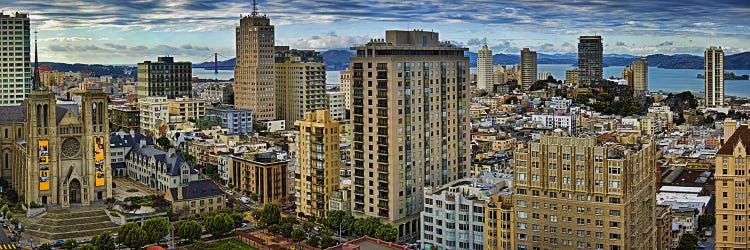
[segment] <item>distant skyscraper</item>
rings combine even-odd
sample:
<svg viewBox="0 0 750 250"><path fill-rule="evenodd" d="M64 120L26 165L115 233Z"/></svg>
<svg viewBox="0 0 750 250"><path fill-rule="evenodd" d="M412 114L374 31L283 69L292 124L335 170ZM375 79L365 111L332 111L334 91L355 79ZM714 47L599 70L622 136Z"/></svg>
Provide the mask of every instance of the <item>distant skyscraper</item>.
<svg viewBox="0 0 750 250"><path fill-rule="evenodd" d="M325 64L323 63L323 59L319 52L312 50L290 50L288 46L277 46L275 54L275 78L276 84L275 88L276 104L277 113L276 118L285 120L287 125L292 125L296 120L303 119L305 113L327 108L325 88L326 80Z"/></svg>
<svg viewBox="0 0 750 250"><path fill-rule="evenodd" d="M344 99L346 111L351 109L351 79L352 75L351 72L352 72L350 68L345 69L347 70L340 71L340 86L339 84L340 89L345 95L345 101Z"/></svg>
<svg viewBox="0 0 750 250"><path fill-rule="evenodd" d="M704 82L705 104L706 107L722 107L724 98L724 53L721 47L716 47L712 46L707 48L704 54Z"/></svg>
<svg viewBox="0 0 750 250"><path fill-rule="evenodd" d="M420 237L420 213L423 209L423 186L439 186L467 176L470 164L470 123L468 114L469 102L468 85L470 70L469 59L463 53L468 50L438 40L438 33L418 30L412 31L388 30L385 39L375 39L364 45L352 47L358 52L351 59L350 66L352 70L352 101L351 120L353 137L352 178L352 208L354 216L373 216L395 224L399 229L399 242L410 242Z"/></svg>
<svg viewBox="0 0 750 250"><path fill-rule="evenodd" d="M3 63L0 66L0 70L3 74L2 81L2 85L0 85L0 106L14 106L23 102L24 98L30 94L32 82L32 73L30 53L30 21L29 14L19 12L8 14L0 13L0 29L3 33L1 37L3 41L0 45L1 54L0 59Z"/></svg>
<svg viewBox="0 0 750 250"><path fill-rule="evenodd" d="M600 81L603 79L603 48L601 36L580 36L578 46L578 66L580 70L579 75L579 84L584 87Z"/></svg>
<svg viewBox="0 0 750 250"><path fill-rule="evenodd" d="M634 95L638 96L642 94L648 93L649 90L648 85L648 63L647 58L643 57L637 60L632 63L633 81L633 85Z"/></svg>
<svg viewBox="0 0 750 250"><path fill-rule="evenodd" d="M537 81L537 55L536 51L532 51L528 48L524 48L521 51L521 80L520 84L524 90L529 90L533 83Z"/></svg>
<svg viewBox="0 0 750 250"><path fill-rule="evenodd" d="M276 115L274 47L275 41L274 34L274 26L270 24L270 19L264 15L260 16L254 4L251 15L242 17L239 25L236 29L236 64L234 72L235 78L234 90L235 96L235 107L243 109L249 109L253 111L253 118L257 121L274 120Z"/></svg>
<svg viewBox="0 0 750 250"><path fill-rule="evenodd" d="M622 72L621 73L621 78L627 82L628 87L632 89L634 88L634 84L633 79L634 81L633 70L631 66L632 65L626 65Z"/></svg>
<svg viewBox="0 0 750 250"><path fill-rule="evenodd" d="M573 85L578 85L579 77L579 70L578 68L574 68L565 71L566 75L565 83L572 86Z"/></svg>
<svg viewBox="0 0 750 250"><path fill-rule="evenodd" d="M493 56L491 51L486 44L478 51L477 72L477 90L485 90L492 89L493 83Z"/></svg>
<svg viewBox="0 0 750 250"><path fill-rule="evenodd" d="M166 97L169 99L186 96L192 96L192 64L189 62L174 62L174 57L158 57L158 61L154 62L150 61L145 61L137 65L138 71L137 94L139 99L144 99L151 96L162 97Z"/></svg>

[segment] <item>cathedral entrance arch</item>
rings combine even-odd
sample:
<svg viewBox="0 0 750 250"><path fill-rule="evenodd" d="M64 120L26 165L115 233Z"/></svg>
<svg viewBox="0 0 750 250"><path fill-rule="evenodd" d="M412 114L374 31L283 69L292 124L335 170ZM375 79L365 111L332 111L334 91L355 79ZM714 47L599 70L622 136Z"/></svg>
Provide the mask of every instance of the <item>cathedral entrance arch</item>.
<svg viewBox="0 0 750 250"><path fill-rule="evenodd" d="M69 185L69 189L70 203L81 203L81 185L79 180L77 179L72 179Z"/></svg>

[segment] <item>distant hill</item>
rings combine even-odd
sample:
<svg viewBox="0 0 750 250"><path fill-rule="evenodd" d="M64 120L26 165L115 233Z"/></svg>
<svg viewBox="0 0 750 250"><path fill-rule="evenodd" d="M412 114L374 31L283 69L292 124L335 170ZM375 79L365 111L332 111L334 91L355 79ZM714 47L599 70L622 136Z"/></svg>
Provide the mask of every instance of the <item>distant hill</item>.
<svg viewBox="0 0 750 250"><path fill-rule="evenodd" d="M350 50L329 50L321 53L321 54L326 64L326 69L330 71L338 71L345 70L349 65L350 57L354 55Z"/></svg>
<svg viewBox="0 0 750 250"><path fill-rule="evenodd" d="M218 68L224 70L233 70L235 66L236 62L236 58L232 58L227 60L222 61L218 61ZM211 68L211 70L214 66L214 62L213 61L211 62L205 62L197 64L193 64L194 69L195 68Z"/></svg>
<svg viewBox="0 0 750 250"><path fill-rule="evenodd" d="M136 67L127 65L112 65L90 64L73 64L50 62L39 62L40 65L47 65L51 66L54 70L62 72L79 72L85 70L93 71L96 76L110 75L114 77L134 77L137 75L137 71Z"/></svg>

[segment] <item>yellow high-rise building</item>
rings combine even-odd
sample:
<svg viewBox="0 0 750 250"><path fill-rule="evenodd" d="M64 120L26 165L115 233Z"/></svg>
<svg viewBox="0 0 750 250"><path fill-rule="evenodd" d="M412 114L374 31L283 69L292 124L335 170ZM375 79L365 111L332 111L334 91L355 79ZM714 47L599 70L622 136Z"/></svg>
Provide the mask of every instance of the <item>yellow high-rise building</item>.
<svg viewBox="0 0 750 250"><path fill-rule="evenodd" d="M715 176L716 200L716 248L721 250L746 249L750 248L750 242L747 231L750 226L747 219L750 218L749 205L747 199L748 171L749 163L748 154L750 154L748 147L750 143L750 130L747 125L741 125L728 137L721 148L717 151L715 164L716 168Z"/></svg>
<svg viewBox="0 0 750 250"><path fill-rule="evenodd" d="M295 121L296 139L298 150L296 164L298 164L295 183L297 212L322 218L327 215L328 207L328 201L334 191L339 189L341 164L340 155L340 143L339 134L340 124L332 118L328 110L319 110L314 112L305 113L304 119Z"/></svg>
<svg viewBox="0 0 750 250"><path fill-rule="evenodd" d="M620 250L631 249L656 249L655 204L655 145L649 137L643 137L636 144L626 144L611 140L601 141L596 137L572 137L557 135L542 135L540 140L518 148L515 153L514 181L515 191L513 198L515 229L513 237L517 249L571 249L575 248Z"/></svg>
<svg viewBox="0 0 750 250"><path fill-rule="evenodd" d="M516 249L514 244L515 230L514 211L513 209L512 196L508 194L500 194L496 195L490 196L490 201L486 203L484 210L485 212L484 230L485 250L511 250Z"/></svg>
<svg viewBox="0 0 750 250"><path fill-rule="evenodd" d="M312 50L301 50L291 49L287 46L276 46L275 51L275 74L276 118L284 121L290 125L303 118L305 113L327 108L326 95L326 72L322 57L319 52Z"/></svg>

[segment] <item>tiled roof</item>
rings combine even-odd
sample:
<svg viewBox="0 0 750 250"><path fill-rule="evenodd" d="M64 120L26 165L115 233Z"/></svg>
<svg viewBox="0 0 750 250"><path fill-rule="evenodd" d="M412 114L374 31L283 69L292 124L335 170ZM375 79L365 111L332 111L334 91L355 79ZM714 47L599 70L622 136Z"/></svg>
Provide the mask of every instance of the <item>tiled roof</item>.
<svg viewBox="0 0 750 250"><path fill-rule="evenodd" d="M111 147L123 147L127 146L132 148L125 157L127 157L133 154L148 157L154 157L157 162L165 163L167 167L167 175L174 176L180 175L182 166L187 164L180 153L176 153L171 156L168 156L168 152L156 148L151 137L144 136L141 134L137 134L134 136L129 135L129 134L121 136L113 134L110 140ZM145 145L141 146L140 143L141 139L146 141Z"/></svg>
<svg viewBox="0 0 750 250"><path fill-rule="evenodd" d="M215 196L224 195L224 191L217 185L213 181L209 180L198 180L189 182L187 186L182 187L182 200L200 199L203 198ZM178 195L178 188L171 188L170 191L173 199L177 199Z"/></svg>
<svg viewBox="0 0 750 250"><path fill-rule="evenodd" d="M734 148L739 141L741 141L746 149L746 153L750 154L750 130L747 125L742 125L737 128L735 132L729 137L722 147L718 150L717 155L732 155L734 151Z"/></svg>
<svg viewBox="0 0 750 250"><path fill-rule="evenodd" d="M26 104L22 104L17 106L0 106L0 120L0 124L17 123L26 121Z"/></svg>

